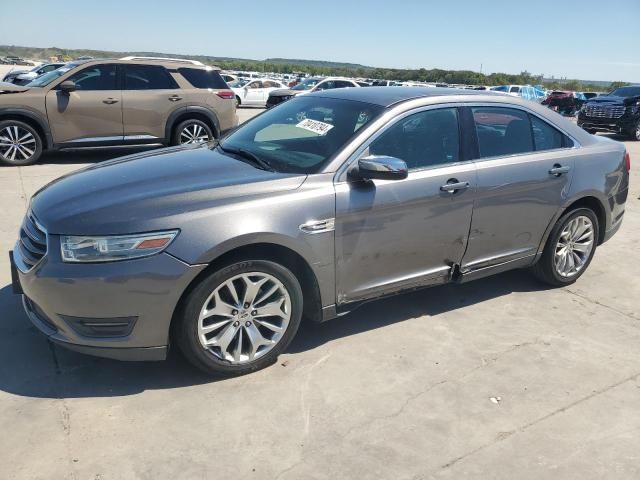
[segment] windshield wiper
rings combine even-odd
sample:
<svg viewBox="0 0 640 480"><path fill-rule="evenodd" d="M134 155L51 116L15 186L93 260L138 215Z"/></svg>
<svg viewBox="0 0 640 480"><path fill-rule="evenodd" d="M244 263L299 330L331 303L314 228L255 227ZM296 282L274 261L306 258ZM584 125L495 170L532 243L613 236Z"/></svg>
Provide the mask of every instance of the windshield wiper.
<svg viewBox="0 0 640 480"><path fill-rule="evenodd" d="M224 152L233 154L241 157L249 161L257 167L267 171L276 172L275 168L266 160L259 157L253 153L247 150L239 148L226 147L219 143L218 142L218 147Z"/></svg>

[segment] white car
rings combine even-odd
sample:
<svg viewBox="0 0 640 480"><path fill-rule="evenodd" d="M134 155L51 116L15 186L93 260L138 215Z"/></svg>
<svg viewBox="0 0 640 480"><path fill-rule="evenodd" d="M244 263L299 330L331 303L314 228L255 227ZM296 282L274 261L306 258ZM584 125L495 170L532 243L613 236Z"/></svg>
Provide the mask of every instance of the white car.
<svg viewBox="0 0 640 480"><path fill-rule="evenodd" d="M272 90L287 88L287 86L279 81L265 78L266 79L248 80L242 80L229 84L230 87L236 96L236 101L238 106L242 105L265 106L270 93Z"/></svg>

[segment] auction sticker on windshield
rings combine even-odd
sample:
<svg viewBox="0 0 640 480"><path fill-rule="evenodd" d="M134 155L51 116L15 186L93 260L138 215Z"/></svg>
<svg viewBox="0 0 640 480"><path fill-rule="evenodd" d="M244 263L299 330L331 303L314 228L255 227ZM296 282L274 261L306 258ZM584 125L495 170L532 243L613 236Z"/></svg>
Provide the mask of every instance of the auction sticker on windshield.
<svg viewBox="0 0 640 480"><path fill-rule="evenodd" d="M312 132L322 136L327 134L334 126L330 124L321 121L309 119L305 119L297 124L296 127L304 129Z"/></svg>

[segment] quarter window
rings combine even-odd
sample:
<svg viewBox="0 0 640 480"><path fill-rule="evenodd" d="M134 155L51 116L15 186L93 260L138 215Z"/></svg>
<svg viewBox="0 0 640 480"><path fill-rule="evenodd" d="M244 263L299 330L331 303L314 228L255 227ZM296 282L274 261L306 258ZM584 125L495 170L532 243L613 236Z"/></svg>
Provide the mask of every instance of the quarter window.
<svg viewBox="0 0 640 480"><path fill-rule="evenodd" d="M86 68L66 79L72 81L76 84L76 90L90 91L118 90L117 83L117 72L116 65L112 64L105 65L99 65Z"/></svg>
<svg viewBox="0 0 640 480"><path fill-rule="evenodd" d="M152 65L125 65L125 79L124 90L152 90L175 89L179 88L175 81L164 67Z"/></svg>
<svg viewBox="0 0 640 480"><path fill-rule="evenodd" d="M535 146L535 150L538 151L556 149L569 146L571 141L563 134L547 123L534 116L531 116L532 127Z"/></svg>
<svg viewBox="0 0 640 480"><path fill-rule="evenodd" d="M369 146L369 154L390 156L402 159L406 162L409 169L418 169L460 161L460 152L458 118L457 108L444 108L419 112L402 119L392 126Z"/></svg>
<svg viewBox="0 0 640 480"><path fill-rule="evenodd" d="M215 70L188 68L179 68L178 71L184 78L196 88L225 89L229 88L219 73ZM234 79L230 78L230 82Z"/></svg>
<svg viewBox="0 0 640 480"><path fill-rule="evenodd" d="M530 120L527 113L516 109L497 107L479 107L472 109L478 140L480 157L482 158L531 152L534 150L533 138Z"/></svg>

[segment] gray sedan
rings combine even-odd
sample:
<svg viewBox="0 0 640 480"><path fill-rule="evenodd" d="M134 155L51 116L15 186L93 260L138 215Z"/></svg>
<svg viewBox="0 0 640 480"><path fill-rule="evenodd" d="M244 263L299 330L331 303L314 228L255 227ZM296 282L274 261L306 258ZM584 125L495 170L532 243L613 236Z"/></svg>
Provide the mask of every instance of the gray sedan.
<svg viewBox="0 0 640 480"><path fill-rule="evenodd" d="M82 352L125 360L163 360L170 345L177 345L194 365L210 373L233 375L251 372L273 363L294 337L301 321L325 322L381 296L448 282L466 282L510 269L527 267L546 284L560 287L575 282L587 269L598 246L614 235L622 223L628 189L630 161L623 144L587 133L548 109L517 98L484 92L431 89L373 87L327 91L296 98L258 116L214 145L171 148L133 155L93 166L55 181L34 195L12 255L14 286L31 321L53 341Z"/></svg>

